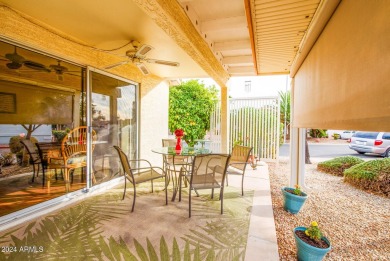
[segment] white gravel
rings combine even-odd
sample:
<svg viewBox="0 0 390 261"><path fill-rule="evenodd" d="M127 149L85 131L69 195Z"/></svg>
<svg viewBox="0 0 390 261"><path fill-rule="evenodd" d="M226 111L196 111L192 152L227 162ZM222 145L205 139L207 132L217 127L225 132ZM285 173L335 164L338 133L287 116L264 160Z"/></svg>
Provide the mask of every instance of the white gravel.
<svg viewBox="0 0 390 261"><path fill-rule="evenodd" d="M296 249L292 229L298 226L308 226L311 221L317 221L322 232L331 241L332 249L323 260L390 260L390 199L370 194L353 187L343 182L343 178L320 172L316 170L316 164L306 165L305 183L307 187L304 191L309 196L300 212L294 215L287 212L283 209L283 200L281 188L288 185L289 167L287 162L280 162L278 166L276 163L267 163L269 167L272 197L279 250L280 260L296 260Z"/></svg>

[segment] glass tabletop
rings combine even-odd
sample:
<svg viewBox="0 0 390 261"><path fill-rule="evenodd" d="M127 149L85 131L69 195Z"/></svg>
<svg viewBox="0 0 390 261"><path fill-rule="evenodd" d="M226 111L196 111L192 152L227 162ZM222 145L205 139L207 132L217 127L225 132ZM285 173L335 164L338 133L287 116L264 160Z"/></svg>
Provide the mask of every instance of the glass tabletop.
<svg viewBox="0 0 390 261"><path fill-rule="evenodd" d="M199 148L185 147L181 149L183 150L177 151L176 152L175 147L159 147L161 148L156 148L152 149L152 152L167 155L176 155L189 156L193 156L203 154L208 154L212 153L212 151L208 149L203 148Z"/></svg>

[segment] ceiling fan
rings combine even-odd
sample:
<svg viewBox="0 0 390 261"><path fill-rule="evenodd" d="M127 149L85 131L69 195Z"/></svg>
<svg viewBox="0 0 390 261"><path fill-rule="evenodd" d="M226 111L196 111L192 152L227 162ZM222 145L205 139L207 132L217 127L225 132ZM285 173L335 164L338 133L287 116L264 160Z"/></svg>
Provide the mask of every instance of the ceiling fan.
<svg viewBox="0 0 390 261"><path fill-rule="evenodd" d="M23 65L29 68L37 71L41 71L50 72L50 69L46 68L43 64L25 59L25 58L17 53L17 48L18 47L14 46L14 52L12 53L8 53L3 56L3 57L7 59L1 59L9 62L6 64L7 68L14 70L16 70L20 69Z"/></svg>
<svg viewBox="0 0 390 261"><path fill-rule="evenodd" d="M153 49L155 49L151 46L146 44L141 45L141 47L139 41L132 41L131 43L133 47L133 49L126 51L126 55L128 58L127 60L116 63L105 67L105 69L111 69L118 66L126 64L130 62L134 63L141 71L144 75L146 75L150 74L150 72L147 67L143 64L143 60L149 63L153 63L163 65L178 67L180 64L177 62L162 60L155 59L151 59L146 57L146 54Z"/></svg>
<svg viewBox="0 0 390 261"><path fill-rule="evenodd" d="M8 53L3 56L3 57L7 59L1 59L9 62L6 64L7 68L12 69L17 69L21 68L24 62L26 61L25 58L18 54L16 46L14 48L14 53Z"/></svg>
<svg viewBox="0 0 390 261"><path fill-rule="evenodd" d="M56 73L58 81L59 80L63 80L64 74L72 75L75 76L79 76L80 78L80 75L74 73L80 73L81 71L82 70L71 71L66 67L62 65L60 60L57 60L57 64L53 64L49 66L50 71L54 71Z"/></svg>

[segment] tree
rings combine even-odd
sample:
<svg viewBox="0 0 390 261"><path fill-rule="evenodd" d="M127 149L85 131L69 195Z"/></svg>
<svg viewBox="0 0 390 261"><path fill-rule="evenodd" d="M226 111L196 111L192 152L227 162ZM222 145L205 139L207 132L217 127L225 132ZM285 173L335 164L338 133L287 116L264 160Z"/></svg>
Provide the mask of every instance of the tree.
<svg viewBox="0 0 390 261"><path fill-rule="evenodd" d="M291 113L290 115L291 109L291 102L290 104L291 99L291 95L290 91L283 92L279 91L279 95L281 99L280 108L280 119L283 124L285 124L286 139L290 139L289 138L290 121ZM307 140L305 137L305 163L307 164L311 164L309 149Z"/></svg>
<svg viewBox="0 0 390 261"><path fill-rule="evenodd" d="M196 139L203 139L206 133L206 131L210 129L210 116L214 105L217 100L217 95L218 91L214 85L208 88L197 80L191 80L170 88L169 95L169 128L172 133L177 129L183 129L185 134L183 138L189 146L194 146Z"/></svg>
<svg viewBox="0 0 390 261"><path fill-rule="evenodd" d="M283 92L279 91L279 95L281 99L280 106L280 120L283 125L284 125L284 129L286 137L286 139L289 139L290 118L291 104L290 106L291 95L290 91Z"/></svg>

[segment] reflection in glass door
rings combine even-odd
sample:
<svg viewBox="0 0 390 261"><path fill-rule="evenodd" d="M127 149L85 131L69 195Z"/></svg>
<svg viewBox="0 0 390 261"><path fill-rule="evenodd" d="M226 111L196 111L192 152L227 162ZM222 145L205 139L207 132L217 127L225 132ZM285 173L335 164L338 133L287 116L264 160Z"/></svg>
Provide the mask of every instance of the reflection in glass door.
<svg viewBox="0 0 390 261"><path fill-rule="evenodd" d="M96 72L91 72L92 79L91 110L91 123L92 127L96 132L98 137L97 141L92 144L92 185L98 184L110 180L119 176L120 170L120 166L117 155L113 148L114 145L120 146L130 159L137 159L138 150L137 135L138 131L137 116L137 85L133 83L128 82Z"/></svg>

